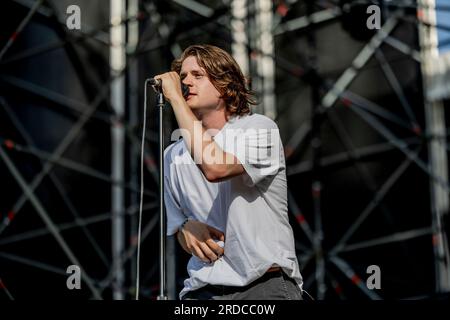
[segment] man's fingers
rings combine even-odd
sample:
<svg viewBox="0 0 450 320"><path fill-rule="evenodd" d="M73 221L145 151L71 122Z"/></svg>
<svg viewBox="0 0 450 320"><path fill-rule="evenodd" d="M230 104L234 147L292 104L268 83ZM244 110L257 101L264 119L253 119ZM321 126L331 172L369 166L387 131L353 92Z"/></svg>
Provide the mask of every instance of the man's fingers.
<svg viewBox="0 0 450 320"><path fill-rule="evenodd" d="M218 257L210 248L206 243L201 243L199 244L203 252L206 257L206 261L204 260L206 262L212 262L217 260L218 258Z"/></svg>
<svg viewBox="0 0 450 320"><path fill-rule="evenodd" d="M225 238L223 232L213 227L208 225L207 227L211 235L215 238L221 241L225 241Z"/></svg>
<svg viewBox="0 0 450 320"><path fill-rule="evenodd" d="M193 246L193 250L192 254L193 254L203 261L207 262L210 260L204 256L203 252L199 246Z"/></svg>
<svg viewBox="0 0 450 320"><path fill-rule="evenodd" d="M217 244L214 240L210 239L209 238L206 242L210 249L219 257L223 255L224 253L224 249Z"/></svg>

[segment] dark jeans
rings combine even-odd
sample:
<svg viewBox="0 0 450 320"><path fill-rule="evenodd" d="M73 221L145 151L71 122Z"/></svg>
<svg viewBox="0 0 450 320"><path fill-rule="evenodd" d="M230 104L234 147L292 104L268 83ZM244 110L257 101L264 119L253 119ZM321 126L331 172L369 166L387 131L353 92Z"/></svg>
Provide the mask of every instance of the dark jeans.
<svg viewBox="0 0 450 320"><path fill-rule="evenodd" d="M238 287L215 285L209 285L187 293L183 296L183 300L302 300L302 294L300 289L294 280L287 276L281 269L280 271L268 272L258 279L246 286L242 287Z"/></svg>

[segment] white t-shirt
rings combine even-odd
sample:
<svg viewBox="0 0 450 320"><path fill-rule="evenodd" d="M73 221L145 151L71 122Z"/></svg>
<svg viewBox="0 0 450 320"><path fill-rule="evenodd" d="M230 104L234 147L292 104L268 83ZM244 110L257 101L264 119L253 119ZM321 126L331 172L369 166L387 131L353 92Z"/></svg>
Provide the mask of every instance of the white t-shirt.
<svg viewBox="0 0 450 320"><path fill-rule="evenodd" d="M203 222L220 230L225 234L224 255L214 263L205 263L193 255L187 266L189 277L184 282L184 288L180 293L180 298L188 291L195 290L209 284L235 286L244 286L260 277L273 265L281 266L285 273L295 280L301 289L303 284L295 251L293 232L288 220L287 205L287 188L284 153L277 125L268 117L257 114L231 118L214 137L215 142L226 152L234 155L246 169L243 174L221 182L213 183L208 181L195 163L182 138L166 148L164 157L165 201L167 217L167 236L176 232L187 217Z"/></svg>

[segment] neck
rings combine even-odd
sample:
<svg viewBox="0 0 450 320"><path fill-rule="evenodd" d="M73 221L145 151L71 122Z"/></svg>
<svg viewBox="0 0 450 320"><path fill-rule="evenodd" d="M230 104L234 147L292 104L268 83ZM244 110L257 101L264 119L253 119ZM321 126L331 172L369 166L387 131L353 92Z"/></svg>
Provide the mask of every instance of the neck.
<svg viewBox="0 0 450 320"><path fill-rule="evenodd" d="M192 110L199 121L202 121L202 126L203 126L205 130L212 129L214 129L221 130L226 123L227 121L226 112L226 108L224 107L219 109L213 110Z"/></svg>

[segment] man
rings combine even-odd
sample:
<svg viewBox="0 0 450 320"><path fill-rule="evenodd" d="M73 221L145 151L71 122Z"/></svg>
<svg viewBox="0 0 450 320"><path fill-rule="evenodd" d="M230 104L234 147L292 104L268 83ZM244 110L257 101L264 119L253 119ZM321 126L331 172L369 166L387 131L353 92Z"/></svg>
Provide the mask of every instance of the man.
<svg viewBox="0 0 450 320"><path fill-rule="evenodd" d="M222 49L209 45L195 45L187 48L179 59L172 64L172 71L155 77L162 80L163 93L172 106L183 138L169 146L165 151L165 202L167 214L167 235L175 234L183 249L192 255L187 267L189 276L180 295L180 299L302 299L302 280L295 252L293 232L288 220L287 207L287 189L284 154L277 125L267 117L250 113L250 105L254 103L242 72L233 58ZM180 81L189 87L189 94L184 100Z"/></svg>

